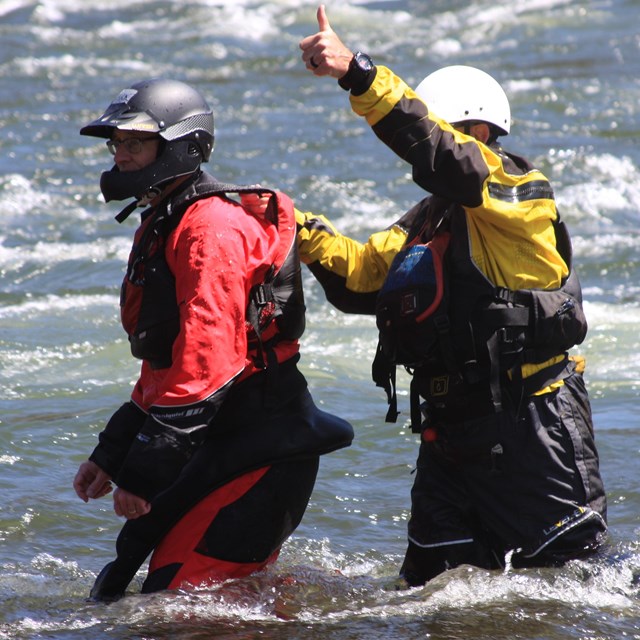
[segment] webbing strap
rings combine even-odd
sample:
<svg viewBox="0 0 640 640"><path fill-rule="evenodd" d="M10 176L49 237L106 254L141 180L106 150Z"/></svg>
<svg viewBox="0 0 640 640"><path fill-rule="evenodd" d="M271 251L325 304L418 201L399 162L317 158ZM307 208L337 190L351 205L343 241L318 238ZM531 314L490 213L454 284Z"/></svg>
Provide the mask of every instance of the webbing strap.
<svg viewBox="0 0 640 640"><path fill-rule="evenodd" d="M508 308L491 308L483 310L482 315L483 321L490 327L529 327L529 307L510 307Z"/></svg>
<svg viewBox="0 0 640 640"><path fill-rule="evenodd" d="M448 315L443 314L433 318L433 323L436 329L438 336L438 343L443 361L446 368L449 373L456 373L459 369L457 364L450 331L450 323Z"/></svg>
<svg viewBox="0 0 640 640"><path fill-rule="evenodd" d="M410 385L410 416L412 433L421 433L422 418L421 407L421 400L415 375L413 374Z"/></svg>
<svg viewBox="0 0 640 640"><path fill-rule="evenodd" d="M395 423L399 414L397 407L396 380L396 367L389 359L384 352L380 343L378 343L375 357L372 364L372 378L376 386L383 388L386 393L389 406L385 419L386 422Z"/></svg>
<svg viewBox="0 0 640 640"><path fill-rule="evenodd" d="M489 355L490 364L489 383L493 406L496 413L502 411L502 393L500 381L500 345L499 332L495 331L490 337L487 342L487 347Z"/></svg>

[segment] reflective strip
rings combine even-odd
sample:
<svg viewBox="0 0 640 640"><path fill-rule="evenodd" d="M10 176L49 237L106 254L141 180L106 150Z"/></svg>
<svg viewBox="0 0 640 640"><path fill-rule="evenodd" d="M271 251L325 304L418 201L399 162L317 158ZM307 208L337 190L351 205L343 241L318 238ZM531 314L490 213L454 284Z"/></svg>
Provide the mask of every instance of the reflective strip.
<svg viewBox="0 0 640 640"><path fill-rule="evenodd" d="M528 182L517 186L510 187L494 182L489 182L488 187L489 194L492 198L503 201L514 203L538 199L554 199L554 194L549 182L542 180Z"/></svg>
<svg viewBox="0 0 640 640"><path fill-rule="evenodd" d="M416 546L424 549L429 548L435 548L455 545L462 544L470 544L475 542L474 538L468 538L464 539L454 540L430 544L424 544L420 543L410 536L408 536L408 540Z"/></svg>

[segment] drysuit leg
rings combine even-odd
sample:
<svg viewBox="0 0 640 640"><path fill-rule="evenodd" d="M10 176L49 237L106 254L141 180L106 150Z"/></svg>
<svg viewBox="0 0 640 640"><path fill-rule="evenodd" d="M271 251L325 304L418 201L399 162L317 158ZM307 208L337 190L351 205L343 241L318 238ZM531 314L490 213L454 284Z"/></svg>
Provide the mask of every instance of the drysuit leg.
<svg viewBox="0 0 640 640"><path fill-rule="evenodd" d="M282 545L300 523L312 492L318 468L318 457L274 464L243 475L210 493L183 517L163 539L155 550L150 562L149 573L142 589L144 593L190 585L194 586L247 576L260 570L276 559Z"/></svg>

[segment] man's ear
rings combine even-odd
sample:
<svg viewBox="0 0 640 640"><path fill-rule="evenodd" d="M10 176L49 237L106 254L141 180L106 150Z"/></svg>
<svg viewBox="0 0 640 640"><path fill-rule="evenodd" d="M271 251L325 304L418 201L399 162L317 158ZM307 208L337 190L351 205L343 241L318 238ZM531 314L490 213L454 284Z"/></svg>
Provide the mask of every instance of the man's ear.
<svg viewBox="0 0 640 640"><path fill-rule="evenodd" d="M471 135L481 142L486 144L490 137L491 133L489 125L485 123L476 123L471 127L470 131Z"/></svg>

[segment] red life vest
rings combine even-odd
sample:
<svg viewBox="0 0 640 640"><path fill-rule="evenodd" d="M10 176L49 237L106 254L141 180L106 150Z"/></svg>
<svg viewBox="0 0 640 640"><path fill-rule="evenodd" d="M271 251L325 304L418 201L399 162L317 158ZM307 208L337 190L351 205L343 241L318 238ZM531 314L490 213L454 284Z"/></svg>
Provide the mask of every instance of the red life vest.
<svg viewBox="0 0 640 640"><path fill-rule="evenodd" d="M128 335L133 356L148 361L155 370L171 366L172 345L179 332L179 311L175 289L175 278L167 263L164 250L166 238L177 225L188 208L201 199L215 197L228 198L229 194L254 193L273 195L263 217L279 230L274 259L263 280L254 284L250 292L246 313L246 328L250 351L257 368L266 368L265 349L271 349L281 340L296 340L302 335L305 325L305 310L300 265L297 254L295 218L291 201L282 194L256 186L245 187L220 183L207 174L202 175L175 198L156 209L143 213L143 222L136 235L121 293L121 316L123 326ZM254 215L242 209L238 209L246 215Z"/></svg>

